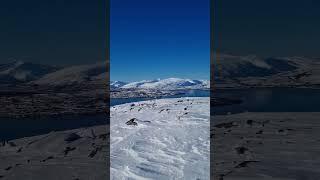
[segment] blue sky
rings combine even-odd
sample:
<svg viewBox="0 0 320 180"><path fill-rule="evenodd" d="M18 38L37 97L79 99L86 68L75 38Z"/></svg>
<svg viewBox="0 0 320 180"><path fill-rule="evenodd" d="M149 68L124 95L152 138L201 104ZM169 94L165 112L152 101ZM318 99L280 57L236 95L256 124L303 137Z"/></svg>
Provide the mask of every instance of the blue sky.
<svg viewBox="0 0 320 180"><path fill-rule="evenodd" d="M46 64L62 65L85 64L106 60L106 10L106 0L96 0L92 1L86 0L56 0L52 1L36 0L29 0L27 1L5 1L1 2L0 10L1 30L0 37L1 41L0 46L1 51L0 56L0 63L8 62L11 58L20 60Z"/></svg>
<svg viewBox="0 0 320 180"><path fill-rule="evenodd" d="M254 54L265 57L276 56L313 56L320 57L319 49L320 35L319 37L320 27L320 13L319 9L320 5L320 1L314 0L254 0L214 0L214 30L215 50L244 55L250 54Z"/></svg>
<svg viewBox="0 0 320 180"><path fill-rule="evenodd" d="M155 1L147 0L111 0L110 23L110 49L111 63L110 67L111 73L111 80L132 81L148 79L175 77L198 79L209 79L210 69L210 28L210 16L209 0L159 0Z"/></svg>

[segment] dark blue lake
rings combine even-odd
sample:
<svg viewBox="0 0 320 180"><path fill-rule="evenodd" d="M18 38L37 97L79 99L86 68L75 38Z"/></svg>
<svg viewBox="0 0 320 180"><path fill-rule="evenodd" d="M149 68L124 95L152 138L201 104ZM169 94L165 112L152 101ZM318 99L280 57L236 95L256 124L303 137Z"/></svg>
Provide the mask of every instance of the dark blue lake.
<svg viewBox="0 0 320 180"><path fill-rule="evenodd" d="M44 134L48 133L52 131L60 131L85 127L88 127L98 125L103 125L109 122L106 114L101 114L97 115L61 116L50 117L34 118L25 118L21 119L7 118L1 118L0 121L1 124L0 129L0 140L8 140Z"/></svg>
<svg viewBox="0 0 320 180"><path fill-rule="evenodd" d="M241 99L243 102L240 104L236 104L227 106L217 107L211 107L211 113L216 114L237 113L248 111L251 112L320 112L320 89L292 88L262 88L260 89L253 89L231 90L217 90L213 96L228 98L237 99Z"/></svg>

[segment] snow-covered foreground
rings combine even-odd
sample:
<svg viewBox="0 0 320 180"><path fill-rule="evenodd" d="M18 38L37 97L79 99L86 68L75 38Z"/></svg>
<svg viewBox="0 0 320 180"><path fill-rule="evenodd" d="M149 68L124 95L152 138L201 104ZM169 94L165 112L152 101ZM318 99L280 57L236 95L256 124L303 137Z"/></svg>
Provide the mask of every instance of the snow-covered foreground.
<svg viewBox="0 0 320 180"><path fill-rule="evenodd" d="M209 179L210 165L209 155L210 153L210 136L209 119L210 113L209 98L182 98L153 100L120 105L111 107L111 133L110 137L111 143L111 158L111 179L203 179ZM137 118L132 121L137 123L137 125L127 125L126 122L133 118Z"/></svg>

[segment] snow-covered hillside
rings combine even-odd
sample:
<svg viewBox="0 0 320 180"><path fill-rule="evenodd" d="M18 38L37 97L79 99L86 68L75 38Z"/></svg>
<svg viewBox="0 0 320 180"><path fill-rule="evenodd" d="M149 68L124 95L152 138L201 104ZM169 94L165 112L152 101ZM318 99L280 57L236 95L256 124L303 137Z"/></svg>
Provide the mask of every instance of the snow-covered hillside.
<svg viewBox="0 0 320 180"><path fill-rule="evenodd" d="M126 82L118 81L111 81L110 83L110 87L113 88L119 88L127 84Z"/></svg>
<svg viewBox="0 0 320 180"><path fill-rule="evenodd" d="M11 63L0 64L0 83L3 84L11 84L28 82L40 78L46 74L56 71L58 68L53 66L38 64L28 62L18 61L14 60L16 61L9 62Z"/></svg>
<svg viewBox="0 0 320 180"><path fill-rule="evenodd" d="M209 179L210 166L210 160L209 156L210 148L210 136L209 121L210 117L209 104L209 98L177 98L173 99L162 99L125 104L111 107L110 140L111 147L110 151L111 167L111 179L115 180L120 179L193 179Z"/></svg>
<svg viewBox="0 0 320 180"><path fill-rule="evenodd" d="M214 58L215 62L211 67L214 71L215 87L238 87L250 84L249 86L262 87L266 86L270 87L282 85L283 86L319 86L320 78L320 58L294 57L274 57L264 58L253 55L249 55L245 56L217 53ZM14 61L4 64L0 64L0 85L13 85L18 84L31 85L35 84L47 87L52 86L73 86L93 84L106 84L109 77L109 72L107 72L107 64L103 62L85 65L76 65L69 67L59 67L19 61ZM192 89L206 89L210 88L210 84L208 80L197 80L177 78L170 78L166 79L147 80L135 82L127 83L119 81L110 82L111 89L145 89L154 90L152 89L163 90Z"/></svg>
<svg viewBox="0 0 320 180"><path fill-rule="evenodd" d="M210 68L214 69L214 79L216 88L237 88L260 87L306 87L319 88L320 78L320 58L312 57L314 58L304 57L275 57L263 58L252 55L253 56L241 56L217 53L214 59L214 65Z"/></svg>
<svg viewBox="0 0 320 180"><path fill-rule="evenodd" d="M52 73L50 73L41 78L37 80L32 82L33 84L44 85L57 85L61 86L77 84L89 81L105 81L105 78L107 78L106 73L106 64L102 62L98 63L86 65L81 65L68 67Z"/></svg>
<svg viewBox="0 0 320 180"><path fill-rule="evenodd" d="M125 85L121 86L121 88L132 88L151 89L159 89L163 90L176 89L200 89L209 88L209 81L203 80L193 80L189 79L173 78L170 78L166 79L160 79L148 81L149 80L144 80L142 81L129 83Z"/></svg>
<svg viewBox="0 0 320 180"><path fill-rule="evenodd" d="M264 58L258 57L254 55L242 56L226 54L222 54L218 53L215 57L215 65L216 69L215 72L216 77L225 78L231 78L254 77L263 77L285 72L289 72L310 66L319 61L316 59L301 57L276 57Z"/></svg>

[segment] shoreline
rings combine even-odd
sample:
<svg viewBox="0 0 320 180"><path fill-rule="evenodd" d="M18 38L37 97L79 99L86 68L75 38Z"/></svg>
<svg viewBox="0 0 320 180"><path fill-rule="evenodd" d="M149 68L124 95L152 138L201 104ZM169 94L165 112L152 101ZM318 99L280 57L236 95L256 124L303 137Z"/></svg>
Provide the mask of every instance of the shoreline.
<svg viewBox="0 0 320 180"><path fill-rule="evenodd" d="M138 88L128 89L124 89L118 88L120 89L116 89L110 90L110 98L117 99L139 98L158 98L165 97L176 96L181 95L182 96L186 94L187 92L192 91L199 91L210 92L210 89L171 89L173 90L167 89L162 90L156 89L146 89Z"/></svg>
<svg viewBox="0 0 320 180"><path fill-rule="evenodd" d="M216 87L210 90L212 92L216 90L238 90L255 89L282 89L280 88L284 89L288 88L301 89L312 89L319 90L320 88L320 87L311 86L307 86L301 85L303 86L249 86L233 87Z"/></svg>

